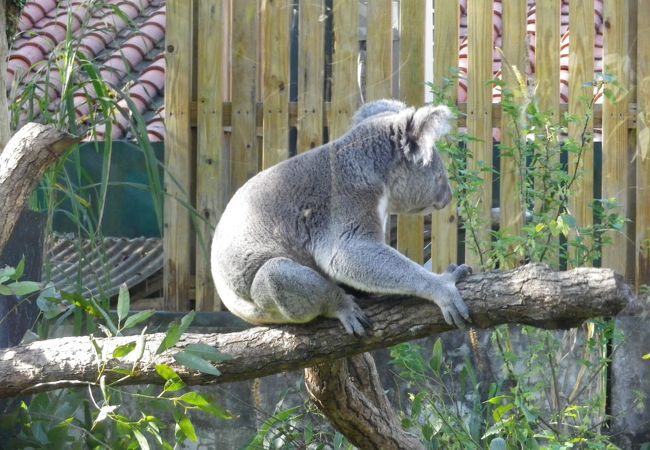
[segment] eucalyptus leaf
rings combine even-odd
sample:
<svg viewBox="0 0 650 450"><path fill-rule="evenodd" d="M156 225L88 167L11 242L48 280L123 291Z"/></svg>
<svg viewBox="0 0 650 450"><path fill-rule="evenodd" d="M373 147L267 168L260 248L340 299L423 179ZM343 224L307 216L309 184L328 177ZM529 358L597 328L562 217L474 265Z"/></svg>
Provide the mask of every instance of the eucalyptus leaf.
<svg viewBox="0 0 650 450"><path fill-rule="evenodd" d="M129 312L130 306L130 298L128 288L125 282L120 285L118 296L117 307L118 322L121 323L123 319L127 317Z"/></svg>
<svg viewBox="0 0 650 450"><path fill-rule="evenodd" d="M151 317L156 311L152 309L144 310L137 313L128 317L124 323L123 329L127 329L131 328L140 323L145 321Z"/></svg>
<svg viewBox="0 0 650 450"><path fill-rule="evenodd" d="M173 355L174 359L179 363L188 368L202 372L208 374L216 376L220 376L220 371L215 367L208 361L194 354L185 351L181 351Z"/></svg>
<svg viewBox="0 0 650 450"><path fill-rule="evenodd" d="M114 358L120 358L125 356L132 352L134 350L136 346L136 342L135 341L125 344L121 345L115 348L112 354Z"/></svg>

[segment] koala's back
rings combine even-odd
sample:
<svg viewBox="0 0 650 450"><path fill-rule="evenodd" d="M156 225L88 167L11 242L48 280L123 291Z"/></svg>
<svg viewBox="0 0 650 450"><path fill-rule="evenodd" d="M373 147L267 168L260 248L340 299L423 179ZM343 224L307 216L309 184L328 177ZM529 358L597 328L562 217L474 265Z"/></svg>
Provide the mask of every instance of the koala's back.
<svg viewBox="0 0 650 450"><path fill-rule="evenodd" d="M309 267L316 268L313 258L315 244L321 236L314 235L328 229L331 174L322 170L330 168L328 147L322 147L290 159L257 174L239 189L228 204L218 224L213 242L211 263L213 272L221 277L238 296L247 298L254 277L260 267L271 258L284 256Z"/></svg>

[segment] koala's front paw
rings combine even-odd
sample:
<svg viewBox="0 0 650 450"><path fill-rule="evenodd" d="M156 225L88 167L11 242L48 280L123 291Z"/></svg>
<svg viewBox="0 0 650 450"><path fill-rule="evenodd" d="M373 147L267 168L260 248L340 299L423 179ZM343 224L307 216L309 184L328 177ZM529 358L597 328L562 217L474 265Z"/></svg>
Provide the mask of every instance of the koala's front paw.
<svg viewBox="0 0 650 450"><path fill-rule="evenodd" d="M442 292L436 303L441 309L444 319L448 324L456 326L464 330L466 323L471 322L468 308L455 285L455 283L472 273L471 267L465 264L458 266L451 264L442 276L443 279Z"/></svg>
<svg viewBox="0 0 650 450"><path fill-rule="evenodd" d="M469 275L473 272L472 268L468 265L462 264L459 266L455 264L450 264L447 269L446 273L451 275L451 277L455 283L456 282L464 278Z"/></svg>
<svg viewBox="0 0 650 450"><path fill-rule="evenodd" d="M359 336L366 336L366 328L371 328L371 322L365 313L357 304L352 296L346 295L342 304L335 313L335 317L339 319L348 334Z"/></svg>

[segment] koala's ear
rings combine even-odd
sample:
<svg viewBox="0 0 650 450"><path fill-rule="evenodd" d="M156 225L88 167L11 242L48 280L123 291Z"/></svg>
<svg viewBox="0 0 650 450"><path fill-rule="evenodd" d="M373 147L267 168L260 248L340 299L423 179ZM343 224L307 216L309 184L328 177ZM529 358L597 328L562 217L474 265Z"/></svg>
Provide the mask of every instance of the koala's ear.
<svg viewBox="0 0 650 450"><path fill-rule="evenodd" d="M406 120L406 130L407 142L404 148L406 155L415 161L419 161L426 165L431 162L434 150L434 143L441 138L448 134L451 130L451 121L454 117L451 111L447 106L441 105L437 106L426 106L411 112L412 116Z"/></svg>

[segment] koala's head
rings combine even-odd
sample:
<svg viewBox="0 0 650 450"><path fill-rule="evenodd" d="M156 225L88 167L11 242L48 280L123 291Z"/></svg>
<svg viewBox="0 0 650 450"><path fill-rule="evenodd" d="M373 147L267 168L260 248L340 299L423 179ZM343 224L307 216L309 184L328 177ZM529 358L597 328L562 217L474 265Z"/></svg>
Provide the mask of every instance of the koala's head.
<svg viewBox="0 0 650 450"><path fill-rule="evenodd" d="M435 147L436 142L451 130L450 120L454 117L447 106L426 106L418 109L407 108L392 116L392 138L398 149L397 161L389 172L387 181L389 208L391 212L411 214L426 214L446 206L451 200L452 193L444 165Z"/></svg>

